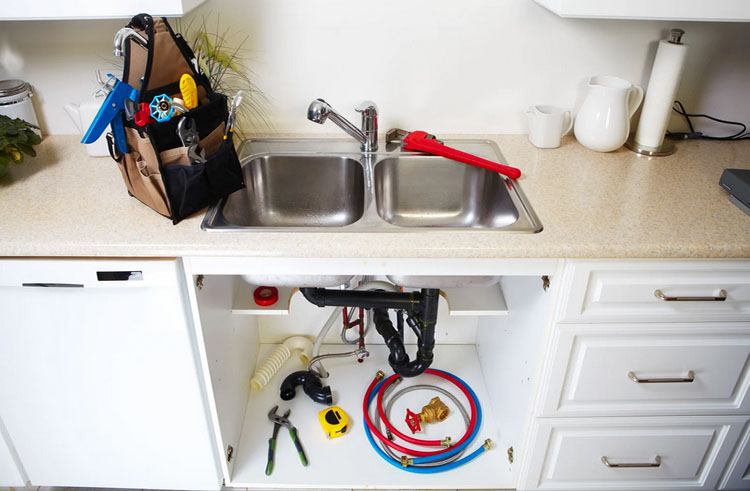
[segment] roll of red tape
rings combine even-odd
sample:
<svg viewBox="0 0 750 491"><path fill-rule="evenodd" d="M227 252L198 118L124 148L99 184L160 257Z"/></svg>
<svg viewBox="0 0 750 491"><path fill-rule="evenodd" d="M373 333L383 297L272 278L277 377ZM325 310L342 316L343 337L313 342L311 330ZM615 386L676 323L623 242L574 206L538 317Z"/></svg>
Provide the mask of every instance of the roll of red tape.
<svg viewBox="0 0 750 491"><path fill-rule="evenodd" d="M273 305L277 302L279 297L277 288L268 286L260 286L255 289L253 295L255 303L260 306L269 306Z"/></svg>

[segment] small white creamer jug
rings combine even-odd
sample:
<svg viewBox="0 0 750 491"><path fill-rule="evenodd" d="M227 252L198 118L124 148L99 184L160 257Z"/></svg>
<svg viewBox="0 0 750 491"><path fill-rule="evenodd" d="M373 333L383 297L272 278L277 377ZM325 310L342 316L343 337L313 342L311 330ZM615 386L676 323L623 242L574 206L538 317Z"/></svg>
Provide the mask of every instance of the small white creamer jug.
<svg viewBox="0 0 750 491"><path fill-rule="evenodd" d="M538 148L556 148L560 146L562 137L572 129L573 121L570 111L547 105L536 105L531 107L526 111L529 129L528 136L531 143Z"/></svg>
<svg viewBox="0 0 750 491"><path fill-rule="evenodd" d="M81 134L85 133L98 112L101 103L99 99L98 101L87 102L79 104L66 104L63 108L69 116ZM88 155L98 157L109 156L108 144L104 134L93 143L85 145Z"/></svg>
<svg viewBox="0 0 750 491"><path fill-rule="evenodd" d="M643 89L625 80L612 76L594 76L589 79L587 95L575 119L574 133L579 142L589 149L601 152L609 152L619 149L626 141L630 131L630 120L642 101L643 97Z"/></svg>

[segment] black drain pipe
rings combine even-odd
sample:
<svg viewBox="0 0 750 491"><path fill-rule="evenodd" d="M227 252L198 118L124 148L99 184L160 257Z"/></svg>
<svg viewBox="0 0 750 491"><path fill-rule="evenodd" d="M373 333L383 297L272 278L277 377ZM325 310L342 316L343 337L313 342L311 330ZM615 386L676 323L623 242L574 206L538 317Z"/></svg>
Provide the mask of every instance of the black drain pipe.
<svg viewBox="0 0 750 491"><path fill-rule="evenodd" d="M319 307L333 306L342 307L360 307L368 309L378 308L393 309L401 309L413 312L419 308L423 294L419 292L389 292L380 290L370 291L342 290L331 290L323 288L314 288L306 287L299 290L307 300Z"/></svg>
<svg viewBox="0 0 750 491"><path fill-rule="evenodd" d="M361 307L373 310L373 318L377 332L382 336L390 351L389 364L395 372L405 377L412 377L420 374L431 365L433 360L434 340L440 289L423 289L419 292L354 291L336 290L329 290L322 288L301 288L300 291L307 300L320 307L328 306L345 307ZM388 315L388 309L405 310L417 323L420 334L417 354L414 360L410 360L403 342Z"/></svg>
<svg viewBox="0 0 750 491"><path fill-rule="evenodd" d="M327 386L323 386L319 376L311 370L300 370L292 373L285 378L280 387L280 396L282 400L288 401L294 398L296 394L296 387L301 385L304 391L312 400L321 404L330 405L333 403L331 388Z"/></svg>

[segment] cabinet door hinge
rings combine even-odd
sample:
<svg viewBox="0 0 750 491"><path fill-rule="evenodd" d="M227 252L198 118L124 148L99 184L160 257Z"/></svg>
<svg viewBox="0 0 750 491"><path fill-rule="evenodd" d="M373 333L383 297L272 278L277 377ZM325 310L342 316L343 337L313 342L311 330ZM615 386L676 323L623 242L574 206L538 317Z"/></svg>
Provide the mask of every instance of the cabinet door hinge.
<svg viewBox="0 0 750 491"><path fill-rule="evenodd" d="M204 275L200 274L201 275L197 275L195 281L195 285L198 290L200 290L203 288L204 280Z"/></svg>
<svg viewBox="0 0 750 491"><path fill-rule="evenodd" d="M544 291L547 291L549 289L550 285L550 279L548 275L544 275L541 277L542 281L542 287Z"/></svg>
<svg viewBox="0 0 750 491"><path fill-rule="evenodd" d="M507 449L507 456L509 463L511 463L512 464L514 460L514 450L512 446Z"/></svg>
<svg viewBox="0 0 750 491"><path fill-rule="evenodd" d="M230 463L233 457L233 448L230 444L227 449L226 456L227 462Z"/></svg>

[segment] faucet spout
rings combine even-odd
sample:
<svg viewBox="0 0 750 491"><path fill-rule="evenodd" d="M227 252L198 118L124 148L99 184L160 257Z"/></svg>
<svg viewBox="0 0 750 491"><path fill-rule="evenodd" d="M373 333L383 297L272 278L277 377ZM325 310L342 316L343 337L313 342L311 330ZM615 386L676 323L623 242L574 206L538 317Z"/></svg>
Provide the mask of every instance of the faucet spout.
<svg viewBox="0 0 750 491"><path fill-rule="evenodd" d="M365 152L373 152L377 150L377 108L373 103L368 101L358 106L357 111L362 113L362 129L358 128L335 110L327 102L322 99L317 99L312 102L308 108L307 118L311 121L319 124L323 124L329 119L351 136L361 143L361 149Z"/></svg>

